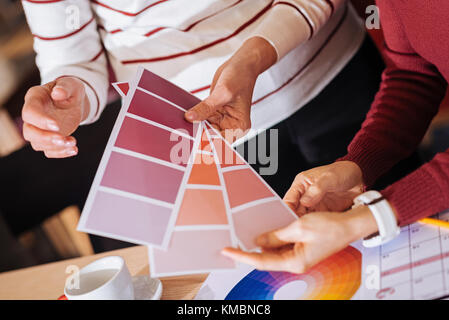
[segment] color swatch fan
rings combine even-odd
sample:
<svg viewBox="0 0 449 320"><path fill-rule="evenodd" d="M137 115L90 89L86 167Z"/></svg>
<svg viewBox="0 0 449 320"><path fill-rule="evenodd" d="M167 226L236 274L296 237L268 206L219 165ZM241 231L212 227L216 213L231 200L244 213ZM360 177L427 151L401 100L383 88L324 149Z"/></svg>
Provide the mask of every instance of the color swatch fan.
<svg viewBox="0 0 449 320"><path fill-rule="evenodd" d="M91 233L149 246L150 270L153 276L188 274L234 268L236 264L219 253L223 247L239 245L246 250L256 249L254 238L261 233L284 226L297 218L264 181L220 135L205 122L192 124L184 120L184 112L199 102L196 97L141 67L133 82L113 84L123 98L124 104L113 129L87 200L78 229Z"/></svg>

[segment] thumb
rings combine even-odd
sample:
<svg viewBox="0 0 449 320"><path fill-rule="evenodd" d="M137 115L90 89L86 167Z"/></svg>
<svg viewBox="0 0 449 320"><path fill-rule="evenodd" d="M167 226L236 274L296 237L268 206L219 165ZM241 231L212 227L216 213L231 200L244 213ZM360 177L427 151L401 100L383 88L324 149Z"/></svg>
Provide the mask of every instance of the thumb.
<svg viewBox="0 0 449 320"><path fill-rule="evenodd" d="M83 84L80 80L73 77L62 77L57 79L54 85L51 89L51 98L56 102L58 102L58 106L62 106L63 107L70 104L74 102L78 102L82 96L84 88Z"/></svg>
<svg viewBox="0 0 449 320"><path fill-rule="evenodd" d="M303 240L303 233L301 229L301 220L296 220L287 226L267 233L263 234L256 238L256 244L264 248L276 248L287 245L287 244L292 243L299 242Z"/></svg>
<svg viewBox="0 0 449 320"><path fill-rule="evenodd" d="M202 121L207 119L219 108L223 106L227 103L229 103L229 100L225 94L220 94L220 90L214 89L210 96L186 112L185 115L186 120L191 122L196 121Z"/></svg>
<svg viewBox="0 0 449 320"><path fill-rule="evenodd" d="M323 183L316 183L306 189L305 193L303 195L300 200L301 205L305 207L313 207L319 203L322 199L326 193L327 191L326 185Z"/></svg>

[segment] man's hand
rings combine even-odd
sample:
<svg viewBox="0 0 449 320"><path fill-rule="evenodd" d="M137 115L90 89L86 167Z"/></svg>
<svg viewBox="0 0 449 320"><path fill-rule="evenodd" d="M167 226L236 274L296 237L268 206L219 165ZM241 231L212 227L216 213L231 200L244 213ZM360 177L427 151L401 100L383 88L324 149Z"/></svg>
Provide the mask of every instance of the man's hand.
<svg viewBox="0 0 449 320"><path fill-rule="evenodd" d="M361 238L377 232L377 224L368 207L361 206L344 213L334 212L316 212L308 214L284 228L279 229L263 234L256 239L256 243L262 248L262 253L246 252L233 248L223 248L222 254L239 262L251 265L260 270L283 271L302 274L321 261L345 248L351 243Z"/></svg>
<svg viewBox="0 0 449 320"><path fill-rule="evenodd" d="M187 112L186 111L185 117L189 122L207 120L229 141L232 142L245 134L245 131L251 128L250 112L254 88L258 75L275 63L277 58L275 49L265 40L259 37L253 37L246 41L238 51L216 71L211 86L211 91L210 96Z"/></svg>
<svg viewBox="0 0 449 320"><path fill-rule="evenodd" d="M22 117L24 122L23 129L23 134L25 139L30 142L34 150L39 151L43 151L48 158L62 158L76 155L78 151L75 138L71 135L88 115L90 106L85 90L84 84L80 79L73 77L61 77L56 80L41 86L36 86L29 89L25 97L25 102L22 111Z"/></svg>
<svg viewBox="0 0 449 320"><path fill-rule="evenodd" d="M356 163L349 161L338 161L329 165L318 167L302 172L296 176L292 185L285 195L284 200L294 212L301 216L308 212L319 211L343 211L351 207L354 198L363 192L364 187L361 170Z"/></svg>

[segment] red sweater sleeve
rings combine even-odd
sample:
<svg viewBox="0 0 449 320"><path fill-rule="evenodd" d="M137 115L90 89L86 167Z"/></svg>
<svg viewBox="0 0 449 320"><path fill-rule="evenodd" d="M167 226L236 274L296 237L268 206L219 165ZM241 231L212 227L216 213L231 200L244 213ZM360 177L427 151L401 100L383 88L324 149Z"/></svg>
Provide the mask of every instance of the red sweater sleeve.
<svg viewBox="0 0 449 320"><path fill-rule="evenodd" d="M381 85L372 106L362 127L348 147L348 154L340 160L350 160L358 164L362 170L365 184L369 187L381 176L387 172L392 166L412 153L421 141L445 94L447 84L435 66L416 53L408 41L401 22L394 12L390 1L378 1L385 38L384 55L386 59L387 67L383 73ZM428 215L449 206L447 195L449 191L449 175L448 160L449 156L448 151L410 175L383 191L385 195L395 207L400 217L400 224L407 224L423 216Z"/></svg>
<svg viewBox="0 0 449 320"><path fill-rule="evenodd" d="M421 167L404 178L398 181L382 191L381 192L388 201L393 205L397 212L399 217L399 223L401 226L409 224L421 218L429 216L449 208L449 149L444 152L439 154L432 160Z"/></svg>

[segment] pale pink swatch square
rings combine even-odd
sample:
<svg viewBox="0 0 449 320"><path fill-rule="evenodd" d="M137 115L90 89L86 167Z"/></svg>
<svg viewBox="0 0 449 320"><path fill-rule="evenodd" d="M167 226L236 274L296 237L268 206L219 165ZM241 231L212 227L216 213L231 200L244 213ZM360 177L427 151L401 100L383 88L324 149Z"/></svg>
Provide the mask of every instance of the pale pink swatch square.
<svg viewBox="0 0 449 320"><path fill-rule="evenodd" d="M286 226L297 219L292 214L281 202L281 200L275 200L270 202L261 204L236 212L232 214L236 235L247 251L257 248L255 241L256 237L263 233Z"/></svg>
<svg viewBox="0 0 449 320"><path fill-rule="evenodd" d="M232 246L231 235L229 230L184 230L182 231L173 231L171 241L169 247L166 251L158 249L153 249L154 263L152 273L160 274L181 272L186 273L204 270L225 269L234 268L235 264L232 260L222 255L221 250L225 247Z"/></svg>

